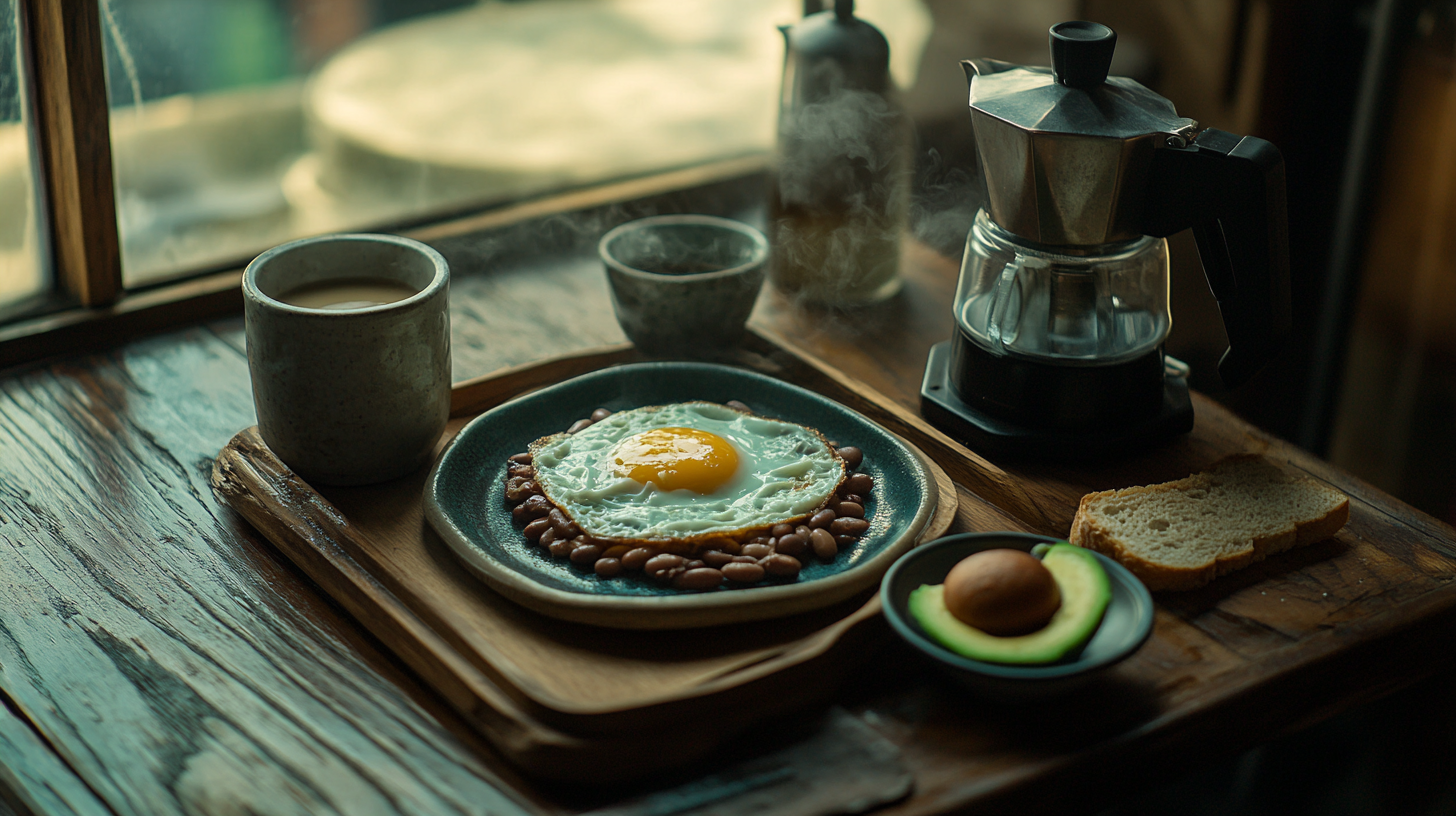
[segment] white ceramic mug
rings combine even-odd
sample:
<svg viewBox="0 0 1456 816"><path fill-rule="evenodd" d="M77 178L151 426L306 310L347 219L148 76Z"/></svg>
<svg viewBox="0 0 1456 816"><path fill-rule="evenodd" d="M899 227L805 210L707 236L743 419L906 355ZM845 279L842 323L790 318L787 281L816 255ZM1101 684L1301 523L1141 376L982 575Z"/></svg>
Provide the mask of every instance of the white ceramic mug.
<svg viewBox="0 0 1456 816"><path fill-rule="evenodd" d="M247 267L243 280L248 359L261 437L272 451L305 480L330 485L355 485L385 481L413 471L426 463L448 419L451 381L447 263L437 251L415 240L389 235L350 234L315 237L287 243L264 252ZM362 278L405 285L407 297L378 305L307 308L288 304L299 288Z"/></svg>

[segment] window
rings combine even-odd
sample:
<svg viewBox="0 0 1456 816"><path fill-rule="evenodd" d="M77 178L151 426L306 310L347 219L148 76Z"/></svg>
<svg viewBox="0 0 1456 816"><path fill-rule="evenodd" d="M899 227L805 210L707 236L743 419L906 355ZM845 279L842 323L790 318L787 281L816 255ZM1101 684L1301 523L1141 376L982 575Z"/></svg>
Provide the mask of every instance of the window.
<svg viewBox="0 0 1456 816"><path fill-rule="evenodd" d="M124 282L133 286L240 260L272 244L302 235L400 224L529 195L769 150L784 46L774 26L795 20L802 0L537 0L475 3L457 0L101 0ZM860 3L863 14L883 5L892 34L924 40L929 22L915 3Z"/></svg>
<svg viewBox="0 0 1456 816"><path fill-rule="evenodd" d="M10 210L0 217L0 304L19 304L31 317L0 326L0 365L66 348L53 342L14 352L15 338L116 318L151 325L140 312L168 308L180 298L209 299L214 311L236 308L236 270L260 250L295 237L338 231L401 230L545 194L733 158L766 157L772 145L784 45L776 26L794 22L804 12L801 0L189 0L4 0L7 83L0 88L6 138L0 142L0 182L26 194L6 197ZM891 40L896 79L910 85L931 27L925 6L912 0L861 0L857 12L876 23ZM36 120L25 119L24 66L34 71ZM35 178L44 179L45 195L34 195ZM37 151L45 173L30 171Z"/></svg>

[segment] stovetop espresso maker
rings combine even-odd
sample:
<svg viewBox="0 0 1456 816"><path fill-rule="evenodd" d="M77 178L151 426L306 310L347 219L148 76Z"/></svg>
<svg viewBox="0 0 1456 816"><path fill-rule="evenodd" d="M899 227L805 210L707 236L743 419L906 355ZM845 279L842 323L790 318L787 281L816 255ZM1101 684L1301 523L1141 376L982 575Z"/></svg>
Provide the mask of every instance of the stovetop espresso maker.
<svg viewBox="0 0 1456 816"><path fill-rule="evenodd" d="M1050 31L1052 67L1020 66L988 59L966 61L971 115L986 198L968 237L954 304L955 335L932 349L921 390L925 418L977 449L1058 458L1111 454L1143 448L1193 428L1186 365L1164 355L1163 345L1170 329L1167 236L1191 227L1230 340L1218 371L1229 388L1245 382L1279 351L1289 331L1290 307L1283 165L1278 149L1262 139L1232 135L1178 116L1172 103L1129 78L1107 76L1117 35L1104 25L1080 21L1057 24Z"/></svg>

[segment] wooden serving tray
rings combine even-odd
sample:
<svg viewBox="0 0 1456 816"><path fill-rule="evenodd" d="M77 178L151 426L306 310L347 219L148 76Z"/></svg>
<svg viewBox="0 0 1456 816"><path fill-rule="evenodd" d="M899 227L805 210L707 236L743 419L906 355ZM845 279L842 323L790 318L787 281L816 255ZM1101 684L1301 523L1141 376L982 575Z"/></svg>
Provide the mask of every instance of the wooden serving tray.
<svg viewBox="0 0 1456 816"><path fill-rule="evenodd" d="M685 762L747 727L827 699L846 670L871 652L888 631L878 619L879 597L872 592L812 613L747 625L669 632L609 630L546 618L504 599L470 574L422 519L421 499L426 471L385 485L351 488L313 488L292 473L250 428L238 434L220 454L213 469L213 489L411 667L505 755L536 776L577 780L620 779L626 766L640 773ZM977 529L1018 529L1022 526L954 484L998 479L994 469L944 449L943 437L921 428L921 420L862 384L758 335L734 362L820 392L882 423L947 467L927 462L942 498L921 540L943 535L957 515ZM440 447L475 415L521 393L610 365L643 360L635 349L623 344L505 370L455 387L450 425Z"/></svg>

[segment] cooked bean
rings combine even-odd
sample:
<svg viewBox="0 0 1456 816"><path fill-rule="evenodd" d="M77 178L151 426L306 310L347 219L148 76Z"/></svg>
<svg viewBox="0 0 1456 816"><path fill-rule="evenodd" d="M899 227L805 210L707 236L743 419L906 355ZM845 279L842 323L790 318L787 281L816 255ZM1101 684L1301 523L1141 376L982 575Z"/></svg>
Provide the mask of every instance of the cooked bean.
<svg viewBox="0 0 1456 816"><path fill-rule="evenodd" d="M525 526L523 532L526 538L534 542L539 542L543 535L551 526L549 520L544 518L534 520Z"/></svg>
<svg viewBox="0 0 1456 816"><path fill-rule="evenodd" d="M838 546L833 535L823 528L815 530L810 539L810 543L814 553L817 557L826 561L831 560L838 554Z"/></svg>
<svg viewBox="0 0 1456 816"><path fill-rule="evenodd" d="M793 577L798 575L802 565L797 559L783 554L776 554L762 560L762 567L769 573L781 577Z"/></svg>
<svg viewBox="0 0 1456 816"><path fill-rule="evenodd" d="M844 462L847 468L852 471L858 468L863 460L863 454L861 450L856 447L850 446L846 446L837 449L837 453Z"/></svg>
<svg viewBox="0 0 1456 816"><path fill-rule="evenodd" d="M804 538L795 533L792 533L775 539L774 549L778 552L797 557L801 555L805 552L807 544Z"/></svg>
<svg viewBox="0 0 1456 816"><path fill-rule="evenodd" d="M531 478L536 474L533 465L518 463L509 463L507 467L507 475L513 477L519 476L527 478Z"/></svg>
<svg viewBox="0 0 1456 816"><path fill-rule="evenodd" d="M786 523L780 523L773 526L771 533L772 537L779 537L790 534L794 531L794 526Z"/></svg>
<svg viewBox="0 0 1456 816"><path fill-rule="evenodd" d="M733 557L733 561L739 563L758 563L758 559L748 556L738 555Z"/></svg>
<svg viewBox="0 0 1456 816"><path fill-rule="evenodd" d="M849 493L840 494L841 503L851 503L863 506L865 502L863 497L857 494Z"/></svg>
<svg viewBox="0 0 1456 816"><path fill-rule="evenodd" d="M733 562L733 556L727 553L717 550L710 550L702 553L702 560L709 566L720 569L725 565Z"/></svg>
<svg viewBox="0 0 1456 816"><path fill-rule="evenodd" d="M554 528L550 527L549 521L545 519L538 519L531 524L544 521L546 522L546 528L538 537L537 543L543 547L548 547L554 542L563 538L556 534Z"/></svg>
<svg viewBox="0 0 1456 816"><path fill-rule="evenodd" d="M862 505L853 502L843 501L836 506L836 512L838 516L859 519L864 519L864 509Z"/></svg>
<svg viewBox="0 0 1456 816"><path fill-rule="evenodd" d="M635 571L642 568L649 560L658 555L658 551L653 548L640 547L629 550L621 558L624 568Z"/></svg>
<svg viewBox="0 0 1456 816"><path fill-rule="evenodd" d="M574 538L582 532L578 526L558 508L552 508L547 517L558 536L566 538Z"/></svg>
<svg viewBox="0 0 1456 816"><path fill-rule="evenodd" d="M766 544L747 544L742 547L741 555L754 558L763 558L773 553L773 548Z"/></svg>
<svg viewBox="0 0 1456 816"><path fill-rule="evenodd" d="M609 409L601 408L596 408L590 416L590 420L594 423L599 422L612 414L612 413Z"/></svg>
<svg viewBox="0 0 1456 816"><path fill-rule="evenodd" d="M649 574L656 577L673 569L681 567L686 560L680 556L672 554L659 554L646 561L642 568Z"/></svg>
<svg viewBox="0 0 1456 816"><path fill-rule="evenodd" d="M585 542L581 536L572 541L579 542L570 553L570 559L573 563L584 566L595 562L601 556L602 550L600 546Z"/></svg>
<svg viewBox="0 0 1456 816"><path fill-rule="evenodd" d="M796 526L794 532L802 538L807 541L813 529L806 525L801 524Z"/></svg>
<svg viewBox="0 0 1456 816"><path fill-rule="evenodd" d="M689 559L683 565L684 569L691 570L701 568L706 566L705 562L699 559Z"/></svg>
<svg viewBox="0 0 1456 816"><path fill-rule="evenodd" d="M770 543L773 537L769 536L761 536L755 536L744 542L745 545L750 544L762 544L766 545Z"/></svg>
<svg viewBox="0 0 1456 816"><path fill-rule="evenodd" d="M747 413L753 413L747 404L737 400L729 400L724 404L728 407Z"/></svg>
<svg viewBox="0 0 1456 816"><path fill-rule="evenodd" d="M820 528L827 527L836 519L836 512L827 508L816 513L810 517L808 524L809 528Z"/></svg>
<svg viewBox="0 0 1456 816"><path fill-rule="evenodd" d="M593 568L595 573L599 576L605 578L611 578L615 577L621 573L623 569L620 559L603 557L596 560Z"/></svg>
<svg viewBox="0 0 1456 816"><path fill-rule="evenodd" d="M765 574L764 567L756 563L745 563L733 562L722 566L721 571L724 577L731 581L738 583L754 583L762 580Z"/></svg>
<svg viewBox="0 0 1456 816"><path fill-rule="evenodd" d="M589 419L580 419L573 423L567 430L567 434L574 434L589 427L594 423Z"/></svg>
<svg viewBox="0 0 1456 816"><path fill-rule="evenodd" d="M869 528L869 522L863 519L846 517L837 519L829 528L829 531L835 535L860 535Z"/></svg>
<svg viewBox="0 0 1456 816"><path fill-rule="evenodd" d="M552 541L548 549L553 557L558 558L567 558L576 546L573 540L567 539L558 539Z"/></svg>
<svg viewBox="0 0 1456 816"><path fill-rule="evenodd" d="M692 590L708 589L720 585L724 578L723 573L717 569L705 567L687 569L673 578L673 585L678 588Z"/></svg>
<svg viewBox="0 0 1456 816"><path fill-rule="evenodd" d="M546 516L552 507L549 501L543 496L538 494L530 496L512 510L513 518L523 524L530 520Z"/></svg>
<svg viewBox="0 0 1456 816"><path fill-rule="evenodd" d="M527 452L522 452L510 456L508 462L531 465L533 459L532 453Z"/></svg>
<svg viewBox="0 0 1456 816"><path fill-rule="evenodd" d="M533 495L540 493L539 485L527 477L519 476L507 480L505 491L505 498L511 502L521 502Z"/></svg>
<svg viewBox="0 0 1456 816"><path fill-rule="evenodd" d="M863 473L855 473L848 477L841 488L842 492L846 494L853 493L862 496L869 494L873 489L874 481L870 475Z"/></svg>
<svg viewBox="0 0 1456 816"><path fill-rule="evenodd" d="M834 538L838 546L842 549L855 543L859 540L858 536L852 535L835 535Z"/></svg>

